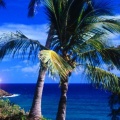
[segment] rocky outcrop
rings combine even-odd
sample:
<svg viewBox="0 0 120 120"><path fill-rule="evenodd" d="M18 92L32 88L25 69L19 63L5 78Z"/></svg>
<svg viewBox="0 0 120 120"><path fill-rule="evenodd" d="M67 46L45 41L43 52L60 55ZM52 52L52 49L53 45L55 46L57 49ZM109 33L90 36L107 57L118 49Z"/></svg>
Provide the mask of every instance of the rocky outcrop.
<svg viewBox="0 0 120 120"><path fill-rule="evenodd" d="M0 90L0 97L7 96L11 96L12 94L5 91L1 89Z"/></svg>

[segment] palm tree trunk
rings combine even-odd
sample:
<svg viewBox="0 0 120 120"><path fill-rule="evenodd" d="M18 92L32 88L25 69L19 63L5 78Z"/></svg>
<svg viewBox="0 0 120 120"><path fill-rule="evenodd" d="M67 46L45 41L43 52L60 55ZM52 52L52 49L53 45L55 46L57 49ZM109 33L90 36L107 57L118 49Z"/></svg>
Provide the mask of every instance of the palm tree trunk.
<svg viewBox="0 0 120 120"><path fill-rule="evenodd" d="M42 94L44 85L45 74L47 69L45 69L47 68L42 66L39 71L39 74L36 86L36 88L34 96L32 105L29 115L30 120L35 120L33 119L37 120L41 118L42 118L41 107Z"/></svg>
<svg viewBox="0 0 120 120"><path fill-rule="evenodd" d="M47 69L45 66L44 68L41 62L41 66L42 66L39 71L39 74L36 86L36 90L35 91L33 100L31 110L30 108L29 118L32 120L34 120L36 118L42 118L41 106L42 96L43 88L44 84L45 74L47 70ZM53 25L51 25L50 28L47 39L45 47L50 48L52 38L51 34L52 36L53 29Z"/></svg>
<svg viewBox="0 0 120 120"><path fill-rule="evenodd" d="M67 78L63 80L61 80L61 95L59 103L57 115L56 120L65 120L66 116L66 108L67 98L68 84L68 78Z"/></svg>

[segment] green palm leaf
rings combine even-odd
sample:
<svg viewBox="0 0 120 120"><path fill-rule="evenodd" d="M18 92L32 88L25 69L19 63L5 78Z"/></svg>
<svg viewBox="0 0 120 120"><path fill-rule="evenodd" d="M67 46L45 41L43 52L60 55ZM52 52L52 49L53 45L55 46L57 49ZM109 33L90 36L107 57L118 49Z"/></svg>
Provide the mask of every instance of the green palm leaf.
<svg viewBox="0 0 120 120"><path fill-rule="evenodd" d="M99 51L109 45L108 44L106 41L108 38L107 36L104 35L106 34L100 33L99 32L94 35L91 34L91 37L87 40L86 40L83 42L79 44L78 45L77 42L79 43L79 39L78 41L76 41L76 42L73 46L72 48L74 48L74 46L80 49L73 49L74 51L79 53L80 52L84 52L90 50L94 50L95 49Z"/></svg>
<svg viewBox="0 0 120 120"><path fill-rule="evenodd" d="M1 38L0 39L0 59L3 59L5 55L12 55L13 58L15 55L20 57L23 58L26 56L28 57L29 60L31 56L32 58L32 56L36 58L38 51L40 51L42 49L46 49L45 47L41 45L39 41L30 39L27 37L22 33L18 31L15 33L7 34L3 34Z"/></svg>
<svg viewBox="0 0 120 120"><path fill-rule="evenodd" d="M66 78L67 74L68 76L69 74L74 68L73 68L60 56L55 52L51 50L42 50L39 55L39 57L44 64L46 64L52 76L53 75L59 74L61 78Z"/></svg>
<svg viewBox="0 0 120 120"><path fill-rule="evenodd" d="M77 30L76 34L79 34L80 39L80 41L82 37L83 40L86 40L92 37L90 36L93 35L91 36L95 35L97 33L102 33L110 35L108 34L113 33L120 33L120 20L118 21L113 20L109 19L104 20L103 18L103 20L99 20L99 18L94 19L96 20L87 20L90 22L82 21L82 22L80 26L78 26L78 30Z"/></svg>
<svg viewBox="0 0 120 120"><path fill-rule="evenodd" d="M110 64L115 66L116 68L120 70L120 48L116 47L118 48L104 48L100 50L98 49L93 50L89 50L86 52L85 52L78 54L79 57L84 60L88 62L89 63L90 61L90 64L94 66L94 62L95 64L94 60L96 59L98 61L102 61L106 63L106 64ZM101 55L101 60L100 58Z"/></svg>
<svg viewBox="0 0 120 120"><path fill-rule="evenodd" d="M29 12L28 10L28 15L29 17L33 17L36 11L36 8L39 7L39 6L41 2L41 0L31 0L28 6Z"/></svg>
<svg viewBox="0 0 120 120"><path fill-rule="evenodd" d="M90 81L98 87L101 87L105 89L109 90L116 93L119 93L120 91L119 82L120 84L119 78L115 75L111 73L97 67L93 67L88 65L86 68L86 73L89 79L90 80L92 80Z"/></svg>
<svg viewBox="0 0 120 120"><path fill-rule="evenodd" d="M110 61L108 62L113 64L111 65L113 65L118 69L120 70L120 48L118 47L116 48L110 48L104 49L100 51L100 55L102 56L103 61L107 62Z"/></svg>

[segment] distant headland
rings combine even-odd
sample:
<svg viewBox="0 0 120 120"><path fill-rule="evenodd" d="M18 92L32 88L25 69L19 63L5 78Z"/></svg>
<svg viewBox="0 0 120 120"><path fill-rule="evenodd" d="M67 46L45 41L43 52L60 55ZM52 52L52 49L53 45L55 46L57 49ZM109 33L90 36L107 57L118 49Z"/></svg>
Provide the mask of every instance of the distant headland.
<svg viewBox="0 0 120 120"><path fill-rule="evenodd" d="M0 97L3 97L12 96L13 94L7 92L1 89L0 90Z"/></svg>

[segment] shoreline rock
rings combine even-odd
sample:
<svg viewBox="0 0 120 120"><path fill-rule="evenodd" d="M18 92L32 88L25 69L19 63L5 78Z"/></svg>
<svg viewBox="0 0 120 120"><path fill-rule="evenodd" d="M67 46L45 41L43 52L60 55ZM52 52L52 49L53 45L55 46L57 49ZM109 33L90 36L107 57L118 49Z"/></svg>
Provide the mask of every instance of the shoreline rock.
<svg viewBox="0 0 120 120"><path fill-rule="evenodd" d="M0 97L2 97L7 96L5 97L9 96L12 96L13 94L7 92L1 89L0 90Z"/></svg>

